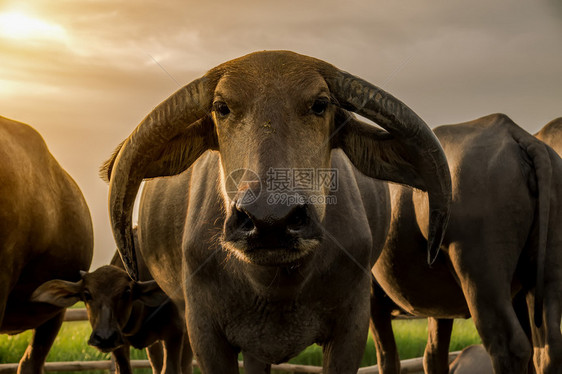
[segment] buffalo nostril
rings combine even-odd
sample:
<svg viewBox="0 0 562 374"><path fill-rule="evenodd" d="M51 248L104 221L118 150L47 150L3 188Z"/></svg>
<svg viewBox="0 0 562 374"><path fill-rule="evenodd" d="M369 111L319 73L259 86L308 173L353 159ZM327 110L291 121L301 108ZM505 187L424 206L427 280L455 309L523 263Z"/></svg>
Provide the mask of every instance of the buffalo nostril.
<svg viewBox="0 0 562 374"><path fill-rule="evenodd" d="M302 228L308 225L310 219L306 205L299 205L293 209L287 218L287 222L286 220L288 230L294 232L300 231Z"/></svg>
<svg viewBox="0 0 562 374"><path fill-rule="evenodd" d="M88 342L89 345L99 348L108 349L112 349L122 345L122 339L118 331L114 331L108 336L103 336L96 332L92 333Z"/></svg>
<svg viewBox="0 0 562 374"><path fill-rule="evenodd" d="M116 331L114 331L108 339L108 341L114 344L119 343L119 333Z"/></svg>
<svg viewBox="0 0 562 374"><path fill-rule="evenodd" d="M94 333L90 336L90 338L88 342L89 345L95 346L99 345L100 341L100 339L98 335Z"/></svg>
<svg viewBox="0 0 562 374"><path fill-rule="evenodd" d="M97 347L103 346L105 339L95 332L93 333L92 333L88 342L88 344L92 346Z"/></svg>

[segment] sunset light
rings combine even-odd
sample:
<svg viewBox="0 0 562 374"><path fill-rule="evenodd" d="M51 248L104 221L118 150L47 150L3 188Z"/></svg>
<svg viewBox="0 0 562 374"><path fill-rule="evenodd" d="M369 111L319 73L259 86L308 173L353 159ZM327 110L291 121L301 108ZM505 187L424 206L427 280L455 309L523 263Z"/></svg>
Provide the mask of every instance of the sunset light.
<svg viewBox="0 0 562 374"><path fill-rule="evenodd" d="M404 100L430 126L468 121L493 113L504 113L533 135L549 121L562 116L562 1L475 0L470 2L353 1L324 0L321 7L311 1L226 1L202 2L179 0L155 1L73 0L0 0L0 116L29 124L44 137L50 150L81 188L90 206L96 242L92 269L107 264L115 253L115 245L108 213L108 186L97 176L100 164L109 158L116 146L161 101L221 63L256 51L271 50L289 50L323 60L370 82ZM0 202L3 196L3 175L0 179ZM0 365L4 358L0 336ZM294 100L305 92L295 92ZM0 167L6 161L0 156ZM0 255L0 266L6 261Z"/></svg>
<svg viewBox="0 0 562 374"><path fill-rule="evenodd" d="M65 38L66 34L65 30L59 25L47 22L37 18L32 17L20 12L7 12L5 13L0 13L0 36L7 38L18 39L47 39L62 40Z"/></svg>

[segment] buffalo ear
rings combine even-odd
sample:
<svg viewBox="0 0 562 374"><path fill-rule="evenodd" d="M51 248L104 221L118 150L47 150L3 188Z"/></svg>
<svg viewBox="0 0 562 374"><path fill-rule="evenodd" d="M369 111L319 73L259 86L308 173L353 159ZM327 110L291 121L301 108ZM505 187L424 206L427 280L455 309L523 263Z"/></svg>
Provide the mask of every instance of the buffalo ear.
<svg viewBox="0 0 562 374"><path fill-rule="evenodd" d="M191 166L194 161L206 151L210 149L217 149L218 145L214 124L210 116L204 116L204 117L189 125L183 130L166 143L159 155L151 161L145 173L144 178L150 178L175 175L181 173ZM100 177L105 181L109 183L115 162L125 142L124 140L114 151L112 155L100 168Z"/></svg>
<svg viewBox="0 0 562 374"><path fill-rule="evenodd" d="M164 303L168 298L168 297L155 281L151 280L152 281L139 282L135 282L134 291L134 298L142 302L148 306L153 307L158 306Z"/></svg>
<svg viewBox="0 0 562 374"><path fill-rule="evenodd" d="M367 176L374 178L411 186L425 191L426 187L421 176L416 169L416 160L410 158L408 147L389 133L372 125L362 122L346 111L338 109L336 117L333 135L333 147L342 149L357 169Z"/></svg>
<svg viewBox="0 0 562 374"><path fill-rule="evenodd" d="M72 282L61 280L52 280L43 284L34 291L30 299L35 302L42 302L51 304L60 307L65 308L73 305L81 299L80 295L82 288L83 281L81 280L77 282Z"/></svg>

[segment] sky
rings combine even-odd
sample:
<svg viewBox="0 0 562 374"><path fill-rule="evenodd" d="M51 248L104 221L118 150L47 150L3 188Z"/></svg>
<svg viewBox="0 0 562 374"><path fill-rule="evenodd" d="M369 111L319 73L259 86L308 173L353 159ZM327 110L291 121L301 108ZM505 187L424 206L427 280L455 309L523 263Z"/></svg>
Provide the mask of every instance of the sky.
<svg viewBox="0 0 562 374"><path fill-rule="evenodd" d="M20 1L0 0L0 115L31 125L42 134L54 156L79 184L91 210L95 233L95 253L92 268L108 263L115 249L108 218L107 186L98 176L98 168L114 149L154 107L180 87L199 77L218 64L254 51L284 49L319 58L379 86L405 102L432 127L471 120L491 113L504 112L523 128L534 133L551 120L562 115L562 4L557 0L436 1L378 0L367 1L303 0L269 1L113 0L36 0Z"/></svg>

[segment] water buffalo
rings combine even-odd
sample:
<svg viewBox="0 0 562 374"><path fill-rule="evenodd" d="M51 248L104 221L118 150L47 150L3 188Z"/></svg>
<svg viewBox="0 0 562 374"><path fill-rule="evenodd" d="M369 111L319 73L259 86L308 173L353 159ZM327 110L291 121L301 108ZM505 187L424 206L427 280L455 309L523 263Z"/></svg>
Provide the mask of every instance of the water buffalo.
<svg viewBox="0 0 562 374"><path fill-rule="evenodd" d="M154 373L192 373L191 362L192 356L187 337L185 322L177 308L153 280L141 256L137 256L140 282L133 282L124 270L120 257L116 254L109 265L103 266L90 273L82 272L82 279L77 282L69 282L61 280L52 280L39 287L32 295L33 300L49 303L63 307L68 307L80 300L85 303L92 330L88 343L103 352L112 352L118 374L132 373L129 356L131 346L139 349L146 348Z"/></svg>
<svg viewBox="0 0 562 374"><path fill-rule="evenodd" d="M0 117L0 333L16 334L29 329L35 330L32 340L20 362L18 373L42 373L45 359L60 328L64 315L64 309L47 304L32 303L29 296L39 285L51 279L57 278L73 281L80 279L79 271L89 269L93 252L93 235L90 214L82 193L74 181L62 168L50 153L42 137L28 125Z"/></svg>
<svg viewBox="0 0 562 374"><path fill-rule="evenodd" d="M384 243L390 218L388 184L373 177L405 184L429 191L431 220L428 256L431 261L438 250L448 216L450 197L450 177L445 157L435 135L413 111L384 91L325 62L286 51L257 52L222 64L176 92L148 115L101 169L104 176L110 180L110 214L115 240L130 276L137 278L131 216L134 201L143 178L180 175L148 181L143 190L139 214L139 238L142 254L158 284L178 303L184 303L191 345L204 373L238 373L237 353L243 351L247 373L268 372L270 364L285 361L316 341L324 347L324 373L352 373L358 369L367 336L369 316L370 270ZM365 116L387 130L352 121L350 111Z"/></svg>
<svg viewBox="0 0 562 374"><path fill-rule="evenodd" d="M551 147L560 155L562 155L562 116L551 121L542 128L535 136L547 144Z"/></svg>
<svg viewBox="0 0 562 374"><path fill-rule="evenodd" d="M559 371L562 371L562 357L553 355L562 351L562 337L558 333L560 330L560 325L555 323L550 325L549 330L533 328L535 326L530 326L532 329L532 337L534 349L534 354L533 358L537 368L547 368L551 367L558 368ZM542 128L535 136L553 148L558 154L562 156L562 116L551 121ZM562 266L559 262L557 266ZM559 303L557 308L561 308Z"/></svg>
<svg viewBox="0 0 562 374"><path fill-rule="evenodd" d="M562 350L560 328L562 284L562 230L558 230L562 207L558 203L557 193L562 187L562 161L552 149L523 130L505 115L495 114L466 123L439 127L434 130L448 157L452 177L453 193L450 221L441 252L433 266L415 266L425 245L427 216L423 208L426 203L424 194L395 186L391 187L393 215L387 243L373 270L377 282L397 305L408 313L429 317L429 336L424 357L425 372L448 373L447 354L453 319L472 317L486 349L492 358L495 373L522 373L528 371L532 349L525 326L530 318L512 305L512 297L518 293L524 303L526 296L533 325L540 326L548 342L547 356L540 366L541 373L559 373L561 369ZM379 357L384 373L399 373L399 365L390 323L388 299L373 291L372 323Z"/></svg>
<svg viewBox="0 0 562 374"><path fill-rule="evenodd" d="M449 366L449 374L494 374L490 357L482 345L471 345L462 350L462 351Z"/></svg>

